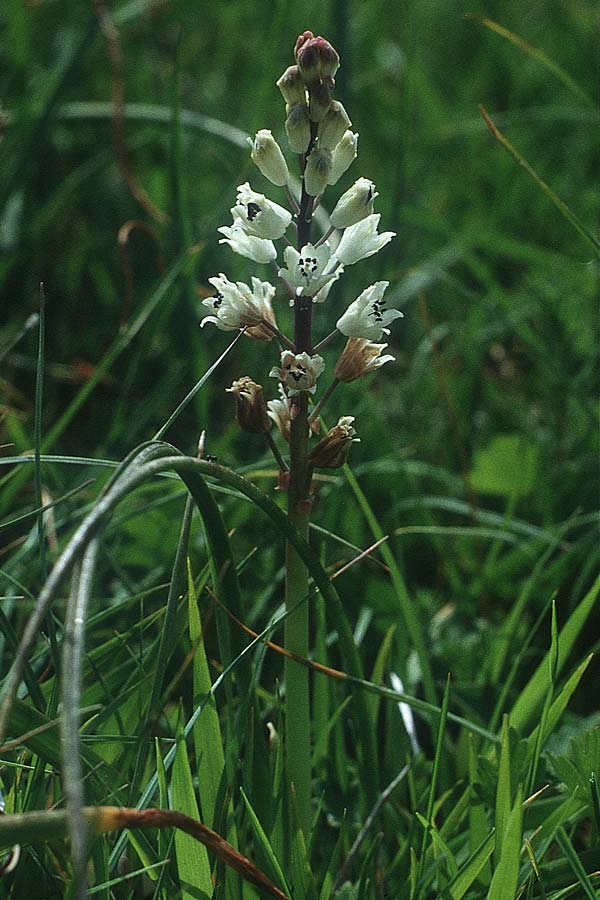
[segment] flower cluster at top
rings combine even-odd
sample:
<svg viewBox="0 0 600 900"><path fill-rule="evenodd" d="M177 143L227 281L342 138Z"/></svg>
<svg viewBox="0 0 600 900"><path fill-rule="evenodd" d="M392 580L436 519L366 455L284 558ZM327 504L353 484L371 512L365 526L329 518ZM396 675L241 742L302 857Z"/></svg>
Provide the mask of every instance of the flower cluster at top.
<svg viewBox="0 0 600 900"><path fill-rule="evenodd" d="M273 303L278 289L269 282L252 277L251 284L230 281L224 273L209 279L216 292L202 302L211 312L202 320L224 330L241 330L253 340L277 342L281 361L268 373L279 381L279 398L265 402L261 386L245 375L229 388L235 397L238 421L244 430L267 432L274 421L286 441L290 440L290 423L298 414L297 397L305 392L312 402L326 364L317 351L340 332L348 341L333 370L333 382L326 391L327 397L338 382L350 382L394 359L383 352L388 344L378 342L389 333L389 323L403 316L400 311L386 308L385 292L390 283L382 280L365 288L339 318L334 332L313 348L311 330L313 304L323 304L346 268L379 252L395 235L393 231L379 232L380 215L373 211L377 194L373 182L361 176L339 198L330 215L330 229L317 240L310 235L312 216L327 187L335 185L357 157L358 135L351 130L352 124L343 105L332 97L340 57L329 42L306 31L298 39L295 49L296 64L287 68L277 83L285 101L285 129L290 149L300 157L301 193L297 195L283 151L269 130L260 130L251 142L251 158L267 181L284 190L290 210L257 191L247 181L238 187L235 205L231 209L232 223L218 229L232 251L257 263L272 265L291 306L296 307L296 333L291 341L278 328ZM312 465L332 468L342 464L355 437L351 416L344 416L308 456ZM319 401L306 416L313 431L323 402ZM275 241L286 244L279 260ZM308 327L297 324L308 314Z"/></svg>

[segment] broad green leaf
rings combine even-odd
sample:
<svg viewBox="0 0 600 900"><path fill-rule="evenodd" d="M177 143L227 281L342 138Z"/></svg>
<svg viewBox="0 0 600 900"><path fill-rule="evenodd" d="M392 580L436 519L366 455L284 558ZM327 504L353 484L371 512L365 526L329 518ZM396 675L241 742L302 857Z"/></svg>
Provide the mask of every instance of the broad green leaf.
<svg viewBox="0 0 600 900"><path fill-rule="evenodd" d="M523 816L521 791L519 788L513 807L509 816L505 833L503 837L501 855L492 877L490 888L486 900L514 900L518 884L520 861L520 854L522 842L522 820Z"/></svg>
<svg viewBox="0 0 600 900"><path fill-rule="evenodd" d="M473 467L469 475L470 484L477 492L511 498L525 496L533 490L538 476L539 468L539 448L519 435L496 435L485 448L479 450L475 453Z"/></svg>
<svg viewBox="0 0 600 900"><path fill-rule="evenodd" d="M198 900L202 898L209 900L213 893L210 865L206 848L178 828L175 834L175 847L177 866L182 892L182 900ZM171 783L172 795L172 808L199 820L199 814L185 740L181 731L177 736L177 750L173 766Z"/></svg>

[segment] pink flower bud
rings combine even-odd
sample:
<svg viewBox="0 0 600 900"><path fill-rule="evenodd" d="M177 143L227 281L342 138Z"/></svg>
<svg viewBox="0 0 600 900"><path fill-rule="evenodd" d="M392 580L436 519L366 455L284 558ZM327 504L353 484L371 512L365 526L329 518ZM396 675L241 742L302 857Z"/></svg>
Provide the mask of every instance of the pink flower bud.
<svg viewBox="0 0 600 900"><path fill-rule="evenodd" d="M303 79L309 88L323 78L333 78L340 64L339 56L331 44L322 37L314 37L311 31L307 31L298 37L295 48L295 57Z"/></svg>

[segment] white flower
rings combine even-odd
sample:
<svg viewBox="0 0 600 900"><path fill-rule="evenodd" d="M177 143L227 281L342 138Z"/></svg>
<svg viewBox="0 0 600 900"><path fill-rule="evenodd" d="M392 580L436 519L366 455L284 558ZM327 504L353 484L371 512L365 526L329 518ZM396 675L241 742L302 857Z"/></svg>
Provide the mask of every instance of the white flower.
<svg viewBox="0 0 600 900"><path fill-rule="evenodd" d="M334 185L349 167L357 155L358 133L347 130L333 151L332 166L328 178L328 185Z"/></svg>
<svg viewBox="0 0 600 900"><path fill-rule="evenodd" d="M267 129L261 129L257 133L253 142L251 138L247 138L252 148L251 153L251 158L263 175L276 186L283 186L289 181L289 172L287 164L279 145L272 135L271 131Z"/></svg>
<svg viewBox="0 0 600 900"><path fill-rule="evenodd" d="M284 351L281 355L281 367L273 367L269 373L270 377L277 377L287 389L288 395L292 396L306 390L313 395L316 391L316 380L326 367L323 358L317 355L311 357L305 352L296 355L291 351Z"/></svg>
<svg viewBox="0 0 600 900"><path fill-rule="evenodd" d="M264 325L263 320L276 325L272 305L272 300L277 290L270 284L252 277L252 290L243 282L231 283L223 273L211 278L208 280L216 289L216 296L205 299L202 303L216 314L207 316L202 320L201 325L211 323L226 331L247 327L247 334L257 340L272 340L273 332Z"/></svg>
<svg viewBox="0 0 600 900"><path fill-rule="evenodd" d="M239 221L246 234L262 239L275 240L282 237L292 219L291 213L283 207L271 201L263 195L252 190L248 182L238 186L236 205L230 210L235 222Z"/></svg>
<svg viewBox="0 0 600 900"><path fill-rule="evenodd" d="M373 206L374 200L378 195L373 182L365 178L359 178L340 198L330 217L331 224L337 229L344 229L355 224L373 213Z"/></svg>
<svg viewBox="0 0 600 900"><path fill-rule="evenodd" d="M297 296L308 296L314 298L320 290L330 282L339 277L340 271L332 262L331 249L326 241L324 244L318 247L311 244L305 245L299 253L294 247L286 247L283 254L286 268L280 269L278 273L292 288Z"/></svg>
<svg viewBox="0 0 600 900"><path fill-rule="evenodd" d="M217 230L225 236L219 243L227 243L237 253L258 263L267 263L275 260L277 255L275 247L271 240L262 239L246 233L241 222L237 219L232 226L222 226Z"/></svg>
<svg viewBox="0 0 600 900"><path fill-rule="evenodd" d="M380 214L371 214L345 230L335 253L336 258L344 264L351 265L362 259L372 256L381 249L395 236L395 232L385 232L381 235L376 232L381 217Z"/></svg>
<svg viewBox="0 0 600 900"><path fill-rule="evenodd" d="M337 329L347 337L356 338L362 338L372 341L380 340L383 334L390 334L389 330L386 326L396 319L403 317L403 313L398 310L385 310L386 302L382 296L389 285L389 281L378 281L363 291L356 300L352 302L346 311L336 324Z"/></svg>
<svg viewBox="0 0 600 900"><path fill-rule="evenodd" d="M349 338L343 351L336 364L334 371L334 377L339 381L347 383L352 381L379 368L387 362L396 359L389 354L381 355L382 351L389 345L374 343L364 339Z"/></svg>

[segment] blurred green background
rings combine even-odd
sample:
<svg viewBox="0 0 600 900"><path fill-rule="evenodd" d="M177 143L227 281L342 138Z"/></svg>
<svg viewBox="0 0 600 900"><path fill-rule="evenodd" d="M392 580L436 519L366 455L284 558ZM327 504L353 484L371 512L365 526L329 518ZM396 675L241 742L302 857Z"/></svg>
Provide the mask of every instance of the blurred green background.
<svg viewBox="0 0 600 900"><path fill-rule="evenodd" d="M382 228L398 235L378 256L351 267L316 317L315 332L324 337L348 302L375 279L388 278L390 302L405 311L389 341L396 360L374 377L336 391L326 418L353 413L361 439L350 459L385 533L406 530L390 542L432 631L432 651L444 673L457 655L467 682L477 674L478 652L464 660L463 635L482 651L543 552L523 630L556 588L568 614L599 566L594 517L598 496L598 412L593 400L597 370L597 269L592 248L491 135L477 110L481 103L517 149L590 230L597 228L598 189L595 4L583 2L425 2L322 0L315 2L115 2L4 0L1 6L0 89L5 127L0 149L1 439L20 453L33 447L37 328L16 339L39 303L38 282L44 281L47 300L43 437L71 410L47 452L115 459L154 434L231 338L198 322L209 277L223 270L231 279L270 275L218 243L217 226L229 223L236 186L247 179L280 203L284 198L253 169L243 135L267 126L284 143L282 100L274 82L289 63L297 34L308 28L331 39L342 59L336 90L360 135L358 159L323 203L331 210L340 192L361 175L375 180ZM276 352L243 339L165 436L183 450L194 453L200 430L207 430L207 450L230 466L269 466L263 485L273 488L272 467L258 438L239 434L224 387L248 373L275 397L275 383L266 377ZM169 569L179 524L171 503L130 527L129 564ZM362 547L371 537L343 480L323 482L314 520ZM190 246L195 251L133 340L114 359L76 413L71 404L93 379L98 364L152 296L165 270ZM347 582L351 615L372 617L377 635L397 616L391 588L375 570L365 570L363 597ZM45 464L44 483L51 498L82 482L87 469ZM226 500L241 552L256 540L246 509ZM267 558L248 572L249 590L274 590ZM7 495L15 511L33 509L32 479ZM473 525L505 529L496 541L445 529ZM486 15L536 49L520 48L481 21ZM112 99L122 91L125 105L122 133L115 139ZM21 555L12 572L36 565L34 556ZM23 526L14 525L7 543L23 541ZM290 317L283 300L278 315L284 330ZM328 367L335 361L336 347L326 352ZM344 550L326 547L331 560Z"/></svg>

